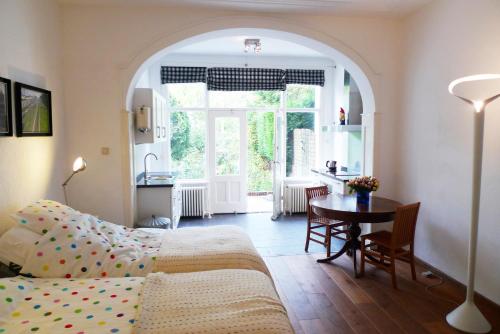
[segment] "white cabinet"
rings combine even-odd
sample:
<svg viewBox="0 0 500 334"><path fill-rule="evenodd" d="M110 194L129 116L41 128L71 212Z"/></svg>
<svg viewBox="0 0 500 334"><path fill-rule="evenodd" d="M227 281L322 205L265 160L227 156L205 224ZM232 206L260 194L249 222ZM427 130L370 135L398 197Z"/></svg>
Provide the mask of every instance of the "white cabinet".
<svg viewBox="0 0 500 334"><path fill-rule="evenodd" d="M158 217L163 217L170 218L173 224L172 225L174 229L177 227L181 215L182 205L182 197L178 185L174 185L169 187L138 187L137 192L138 216L138 221L148 218L154 215Z"/></svg>
<svg viewBox="0 0 500 334"><path fill-rule="evenodd" d="M166 99L153 89L147 88L136 88L134 92L133 106L134 110L140 107L147 107L151 108L150 122L151 127L149 131L143 132L136 129L135 134L135 144L154 143L167 141L168 137L168 117L166 103Z"/></svg>

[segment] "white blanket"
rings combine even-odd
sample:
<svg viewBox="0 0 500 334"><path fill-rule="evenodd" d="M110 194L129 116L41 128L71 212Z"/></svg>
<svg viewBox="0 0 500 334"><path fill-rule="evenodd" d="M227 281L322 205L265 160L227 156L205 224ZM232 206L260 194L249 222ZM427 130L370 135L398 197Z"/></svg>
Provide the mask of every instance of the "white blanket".
<svg viewBox="0 0 500 334"><path fill-rule="evenodd" d="M154 264L154 271L172 273L202 271L222 269L251 269L260 271L270 276L269 272L262 258L258 253L247 234L240 228L236 226L231 226L219 225L221 226L185 228L167 231L164 235L160 250L157 258Z"/></svg>
<svg viewBox="0 0 500 334"><path fill-rule="evenodd" d="M279 299L268 276L260 272L249 270L215 270L207 272L169 274L159 273L148 275L145 281L137 319L134 330L135 334L204 334L208 333L227 334L245 333L272 334L294 333L286 313L286 311Z"/></svg>

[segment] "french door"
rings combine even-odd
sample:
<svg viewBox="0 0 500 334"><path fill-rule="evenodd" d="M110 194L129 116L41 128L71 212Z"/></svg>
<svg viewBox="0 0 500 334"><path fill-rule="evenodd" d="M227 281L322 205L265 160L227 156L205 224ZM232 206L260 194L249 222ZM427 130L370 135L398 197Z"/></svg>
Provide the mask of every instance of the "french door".
<svg viewBox="0 0 500 334"><path fill-rule="evenodd" d="M220 213L246 212L247 206L247 132L246 111L220 110L210 110L208 114L209 124L209 167L211 199L212 212Z"/></svg>
<svg viewBox="0 0 500 334"><path fill-rule="evenodd" d="M271 218L273 220L277 220L282 213L283 183L283 137L282 133L283 131L283 114L280 110L275 113L274 146L274 159L272 167L273 177L273 210Z"/></svg>

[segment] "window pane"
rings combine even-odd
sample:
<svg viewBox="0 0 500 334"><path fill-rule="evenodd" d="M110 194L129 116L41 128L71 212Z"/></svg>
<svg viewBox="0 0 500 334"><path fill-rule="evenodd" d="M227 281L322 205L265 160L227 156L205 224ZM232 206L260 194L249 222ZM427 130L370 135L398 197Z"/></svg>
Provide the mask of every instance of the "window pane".
<svg viewBox="0 0 500 334"><path fill-rule="evenodd" d="M191 112L171 112L170 116L171 136L171 157L172 169L179 173L179 178L186 179L205 178L206 162L205 154L206 140L206 113L199 111L193 111Z"/></svg>
<svg viewBox="0 0 500 334"><path fill-rule="evenodd" d="M286 114L287 120L286 157L286 177L302 177L309 176L311 172L310 170L315 166L316 148L314 128L315 126L315 113L309 112L289 112Z"/></svg>
<svg viewBox="0 0 500 334"><path fill-rule="evenodd" d="M287 85L287 108L317 108L316 99L316 92L317 86L311 85Z"/></svg>
<svg viewBox="0 0 500 334"><path fill-rule="evenodd" d="M274 159L274 112L247 112L247 119L248 143L248 192L272 192L272 162Z"/></svg>
<svg viewBox="0 0 500 334"><path fill-rule="evenodd" d="M179 83L177 84L167 84L168 96L168 103L170 107L195 108L201 108L205 107L205 83Z"/></svg>
<svg viewBox="0 0 500 334"><path fill-rule="evenodd" d="M274 107L278 108L280 105L280 91L209 91L209 106L213 108L236 108L259 107Z"/></svg>
<svg viewBox="0 0 500 334"><path fill-rule="evenodd" d="M215 171L217 176L226 175L238 175L240 172L240 122L239 118L233 117L217 117L215 121Z"/></svg>

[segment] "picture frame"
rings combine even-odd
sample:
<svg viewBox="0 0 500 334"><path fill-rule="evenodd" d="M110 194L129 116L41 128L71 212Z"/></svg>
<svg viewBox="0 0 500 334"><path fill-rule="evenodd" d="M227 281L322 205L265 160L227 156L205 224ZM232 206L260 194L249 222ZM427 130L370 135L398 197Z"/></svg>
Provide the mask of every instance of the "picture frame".
<svg viewBox="0 0 500 334"><path fill-rule="evenodd" d="M15 96L16 134L18 137L33 136L53 136L52 118L51 91L17 82L14 84L15 90Z"/></svg>
<svg viewBox="0 0 500 334"><path fill-rule="evenodd" d="M13 136L12 111L12 103L11 84L11 80L1 77L0 78L0 136Z"/></svg>

